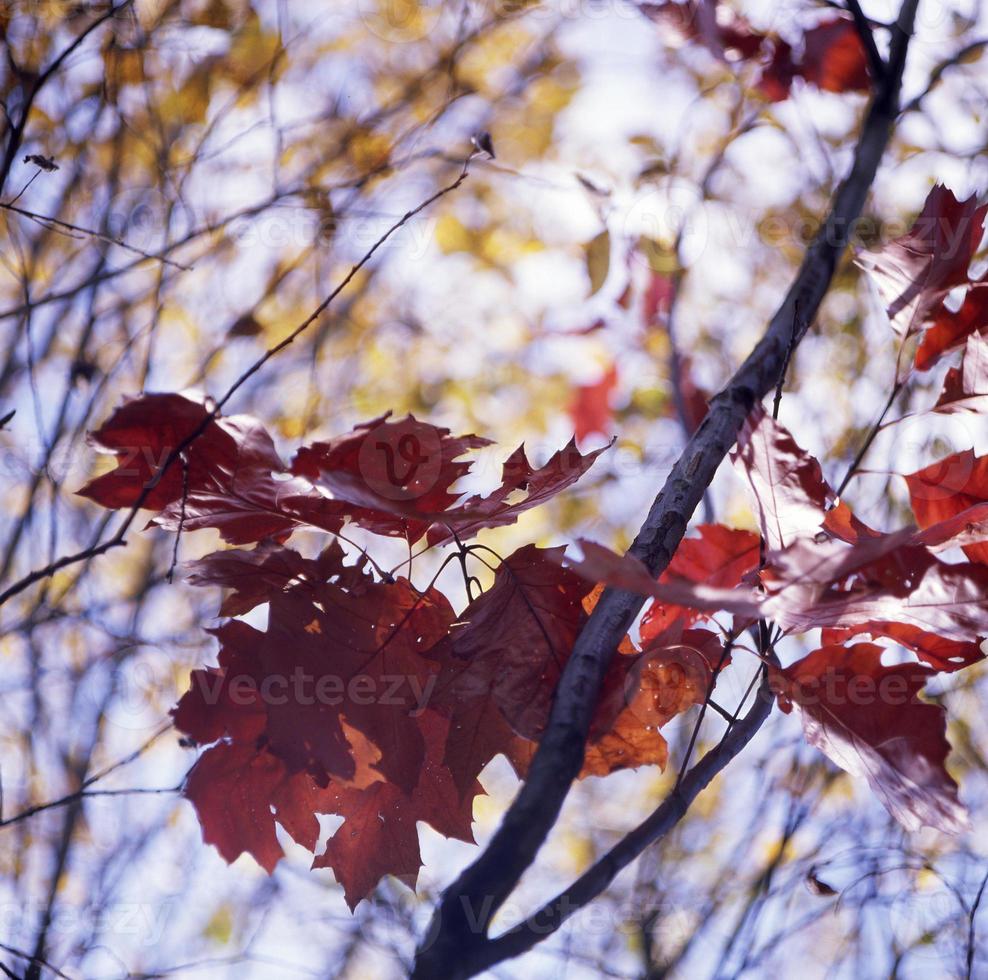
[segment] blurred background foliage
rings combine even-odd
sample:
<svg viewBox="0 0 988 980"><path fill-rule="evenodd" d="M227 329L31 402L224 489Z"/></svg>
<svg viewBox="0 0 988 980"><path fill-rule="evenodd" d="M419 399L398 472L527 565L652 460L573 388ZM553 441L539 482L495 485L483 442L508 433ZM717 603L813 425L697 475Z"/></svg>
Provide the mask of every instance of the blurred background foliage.
<svg viewBox="0 0 988 980"><path fill-rule="evenodd" d="M504 554L524 542L559 543L580 534L624 547L682 445L704 393L717 391L763 330L848 163L865 95L825 93L796 82L788 101L766 101L746 64L687 43L619 0L356 0L144 0L116 5L61 0L3 0L0 24L4 151L30 108L0 193L0 411L17 411L0 434L0 569L4 584L86 544L113 519L73 494L102 465L83 438L127 395L143 390L194 390L219 397L255 358L301 323L394 220L456 177L469 155L469 180L401 230L309 330L245 384L230 409L259 417L278 437L285 458L299 445L390 410L495 439L486 475L522 440L539 462L577 431L585 448L618 439L580 488L483 539ZM213 660L215 599L166 580L174 540L149 530L112 553L60 571L2 608L0 744L0 957L9 976L31 976L31 955L67 976L401 976L435 895L472 851L422 829L426 865L416 895L389 881L351 917L329 872L311 873L297 852L270 879L246 857L229 867L201 842L192 809L175 792L193 759L168 728L168 710L187 685L189 668ZM988 951L970 924L986 866L983 677L976 667L940 686L951 716L952 767L976 821L967 837L904 836L865 791L802 745L795 721L778 716L670 837L548 943L497 975L700 977L771 976L797 969L807 977L964 976L988 969ZM792 362L780 417L837 484L891 388L897 348L878 300L848 258L816 326ZM976 46L906 113L871 196L858 248L903 232L936 178L962 195L986 188L986 71ZM504 924L582 869L670 789L694 716L673 727L670 771L627 773L581 784ZM910 517L900 473L988 438L956 418L884 430L847 497L866 521L891 528ZM924 2L907 78L906 101L924 93L933 68L985 35L980 4ZM793 40L835 5L805 1L742 5L755 27ZM754 526L739 486L725 467L700 515L738 526ZM478 840L486 839L515 786L507 766L494 763L476 811ZM933 401L937 372L911 381L897 405L902 414ZM181 540L182 559L217 548L209 533ZM741 668L718 689L737 702L749 679ZM473 151L472 135L489 131L497 157ZM891 20L892 5L873 3L876 19ZM713 716L700 743L721 731Z"/></svg>

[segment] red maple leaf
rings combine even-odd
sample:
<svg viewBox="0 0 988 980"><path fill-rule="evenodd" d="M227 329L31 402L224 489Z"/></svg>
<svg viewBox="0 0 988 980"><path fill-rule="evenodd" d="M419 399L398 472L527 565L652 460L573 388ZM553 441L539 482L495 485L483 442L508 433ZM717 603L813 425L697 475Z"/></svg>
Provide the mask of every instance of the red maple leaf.
<svg viewBox="0 0 988 980"><path fill-rule="evenodd" d="M849 91L867 91L870 87L866 54L857 30L852 21L846 18L834 18L821 23L805 33L803 40L804 49L799 72L807 81L823 90L838 93Z"/></svg>
<svg viewBox="0 0 988 980"><path fill-rule="evenodd" d="M252 550L230 549L213 553L185 565L187 582L200 586L218 586L230 590L220 606L219 615L229 617L242 615L283 592L302 589L308 584L313 591L318 584L331 580L348 588L359 588L359 584L366 575L366 559L363 555L352 565L344 565L345 554L338 541L334 539L321 555L314 559L306 558L294 550L263 540Z"/></svg>
<svg viewBox="0 0 988 980"><path fill-rule="evenodd" d="M747 419L737 440L737 447L731 457L736 469L746 480L767 547L771 550L781 549L798 537L814 534L823 525L828 508L834 503L834 494L825 482L819 462L799 447L791 434L759 405Z"/></svg>
<svg viewBox="0 0 988 980"><path fill-rule="evenodd" d="M951 312L943 303L934 311L925 327L914 361L916 368L924 371L930 369L943 355L960 347L968 337L988 326L988 281L982 279L969 288L959 309Z"/></svg>
<svg viewBox="0 0 988 980"><path fill-rule="evenodd" d="M938 183L929 193L922 211L907 234L886 244L880 250L858 254L857 263L871 274L887 304L888 315L895 329L904 337L916 333L941 310L944 298L951 289L967 282L970 263L983 235L983 227L988 205L979 206L975 195L959 202L952 192ZM923 356L923 365L929 366L935 353L929 348ZM932 341L931 346L938 346L941 341Z"/></svg>
<svg viewBox="0 0 988 980"><path fill-rule="evenodd" d="M206 843L214 844L228 862L247 852L270 874L284 853L276 835L278 823L298 842L314 852L320 835L316 813L343 815L344 822L327 843L325 851L313 859L313 868L332 868L351 908L368 895L383 876L390 873L413 888L422 862L418 841L417 821L424 821L446 836L472 842L472 799L483 790L475 783L467 795L458 793L449 771L440 761L449 722L429 709L417 721L427 754L413 789L408 794L382 778L364 763L357 769L358 778L348 781L333 780L322 786L307 773L292 773L278 757L263 749L234 742L221 742L204 752L187 777L183 793L194 803ZM373 747L363 746L362 753L373 752Z"/></svg>
<svg viewBox="0 0 988 980"><path fill-rule="evenodd" d="M988 414L988 336L977 333L967 335L961 367L950 367L945 378L942 390L933 411L945 414L965 413Z"/></svg>
<svg viewBox="0 0 988 980"><path fill-rule="evenodd" d="M952 521L951 526L961 533L970 526L974 543L964 544L964 552L971 560L988 564L988 525L982 527L985 521L984 505L988 504L988 456L976 457L971 449L950 455L905 477L909 491L913 512L920 527L928 529L939 522Z"/></svg>
<svg viewBox="0 0 988 980"><path fill-rule="evenodd" d="M805 538L783 553L768 555L768 567L761 573L762 583L768 594L763 606L763 614L772 618L786 631L803 632L819 627L856 627L866 623L895 622L966 644L988 635L988 567L968 562L950 564L940 561L925 548L911 543L914 533L907 529L878 539L866 545L850 546L832 540L820 543Z"/></svg>
<svg viewBox="0 0 988 980"><path fill-rule="evenodd" d="M434 652L443 662L437 694L439 704L452 710L455 727L459 715L473 711L470 702L491 698L514 732L526 738L537 739L546 721L555 686L586 616L582 602L592 586L560 565L563 548L541 549L528 545L515 552L499 564L492 587L467 607L450 630L448 642Z"/></svg>
<svg viewBox="0 0 988 980"><path fill-rule="evenodd" d="M925 825L956 833L967 827L966 814L957 797L957 786L944 767L950 748L946 738L945 712L941 707L919 701L918 694L935 671L919 665L882 666L882 647L863 643L847 647L820 648L786 669L771 668L781 706L788 711L795 705L801 712L806 739L845 771L866 780L888 811L908 830L914 831Z"/></svg>
<svg viewBox="0 0 988 980"><path fill-rule="evenodd" d="M417 821L424 821L445 836L473 843L472 822L473 799L483 790L475 781L467 794L461 794L442 758L450 722L433 711L425 711L418 720L427 750L417 783L408 795L388 781L379 781L362 788L330 785L326 812L342 814L345 820L327 843L325 852L314 859L313 868L331 867L343 888L350 909L369 894L384 874L394 875L414 889L422 861L418 838Z"/></svg>
<svg viewBox="0 0 988 980"><path fill-rule="evenodd" d="M419 421L410 415L393 421L388 414L358 426L349 433L326 442L317 442L298 451L292 463L291 471L331 490L337 498L358 506L349 509L351 520L378 534L404 536L412 540L420 538L429 525L429 519L403 515L423 515L444 512L461 496L451 491L453 484L470 471L471 463L461 459L467 452L490 445L490 440L472 435L453 437L450 430Z"/></svg>
<svg viewBox="0 0 988 980"><path fill-rule="evenodd" d="M270 536L283 539L302 523L330 531L338 531L345 521L345 508L313 491L305 482L289 477L268 433L256 421L245 416L211 418L204 404L179 394L147 394L126 401L90 439L98 448L116 456L117 468L88 482L78 493L108 508L132 507L140 500L142 507L159 513L151 522L169 530L217 528L226 541L236 544L254 542ZM172 455L201 427L201 433L177 458Z"/></svg>
<svg viewBox="0 0 988 980"><path fill-rule="evenodd" d="M205 713L204 698L241 700L252 714L259 700L267 717L263 732L265 744L293 771L307 771L323 783L331 776L350 778L354 770L351 748L344 735L344 721L373 741L382 754L376 765L382 774L403 789L414 785L425 749L414 718L428 703L435 682L436 664L423 654L445 636L454 614L445 597L433 588L421 594L404 578L383 584L355 567L336 564L331 577L325 574L325 566L340 559L335 553L323 560L323 576L277 583L264 596L269 603L268 626L263 632L236 620L216 630L221 643L219 656L220 674L195 671L193 687L178 705L176 720ZM185 730L201 741L196 731Z"/></svg>

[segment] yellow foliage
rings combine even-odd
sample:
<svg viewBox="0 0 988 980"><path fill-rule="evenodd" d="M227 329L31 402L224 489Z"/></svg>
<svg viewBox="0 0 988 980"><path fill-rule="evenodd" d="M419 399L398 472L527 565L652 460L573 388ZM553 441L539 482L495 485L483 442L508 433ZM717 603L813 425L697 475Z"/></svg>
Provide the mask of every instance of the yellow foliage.
<svg viewBox="0 0 988 980"><path fill-rule="evenodd" d="M203 929L203 936L220 945L228 944L233 934L234 918L230 905L224 904L217 908Z"/></svg>
<svg viewBox="0 0 988 980"><path fill-rule="evenodd" d="M262 74L266 77L273 64L275 58L281 49L281 41L277 33L264 30L257 14L253 12L235 35L229 51L222 63L223 69L233 82L242 86L258 83Z"/></svg>

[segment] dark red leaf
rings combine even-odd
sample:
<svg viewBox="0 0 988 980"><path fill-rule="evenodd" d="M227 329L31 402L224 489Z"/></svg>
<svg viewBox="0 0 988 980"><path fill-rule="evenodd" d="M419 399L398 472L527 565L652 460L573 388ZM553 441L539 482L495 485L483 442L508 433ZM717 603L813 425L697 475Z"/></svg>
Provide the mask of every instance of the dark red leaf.
<svg viewBox="0 0 988 980"><path fill-rule="evenodd" d="M804 35L804 51L799 72L810 83L826 91L839 93L847 91L867 91L870 87L865 50L853 22L845 18L835 18L819 24Z"/></svg>
<svg viewBox="0 0 988 980"><path fill-rule="evenodd" d="M967 413L986 415L988 411L988 337L976 332L967 337L961 366L950 368L945 378L943 388L933 411L944 414Z"/></svg>
<svg viewBox="0 0 988 980"><path fill-rule="evenodd" d="M822 642L824 646L833 646L845 643L852 638L888 638L912 651L923 661L939 672L952 672L968 666L984 658L979 641L963 642L949 640L906 624L891 622L865 622L854 627L839 629L826 627L822 632Z"/></svg>
<svg viewBox="0 0 988 980"><path fill-rule="evenodd" d="M244 416L219 418L206 422L210 414L203 404L178 394L148 394L126 401L90 439L99 448L118 457L116 469L92 480L78 492L108 508L132 507L150 486L141 506L159 513L151 522L170 530L216 528L226 540L237 545L271 537L285 538L298 525L307 523L332 532L341 528L346 509L314 492L305 482L288 475L268 433L254 420ZM172 453L205 423L203 431L184 452L185 461L177 458L163 471Z"/></svg>
<svg viewBox="0 0 988 980"><path fill-rule="evenodd" d="M232 549L213 553L186 565L187 579L191 584L201 586L218 586L231 590L219 608L219 615L229 617L242 615L284 591L299 590L305 582L313 586L332 580L348 588L357 587L364 576L366 561L363 557L351 566L344 565L344 553L338 541L334 540L317 559L308 559L291 549L269 542L261 542L251 551Z"/></svg>
<svg viewBox="0 0 988 980"><path fill-rule="evenodd" d="M581 602L592 586L572 572L561 567L563 548L539 549L530 545L516 551L499 565L493 586L466 608L450 631L449 643L435 652L444 661L437 690L437 703L452 712L455 729L460 714L476 709L471 703L488 699L492 693L495 704L516 733L526 738L537 739L546 721L556 684L586 616Z"/></svg>
<svg viewBox="0 0 988 980"><path fill-rule="evenodd" d="M717 589L734 589L741 584L745 576L757 568L760 560L760 537L749 531L729 528L723 525L701 525L696 528L699 536L683 538L666 572L660 578L660 583L688 582ZM688 625L709 615L709 611L666 603L656 599L647 610L640 625L640 633L643 643L654 639L676 621L682 621Z"/></svg>
<svg viewBox="0 0 988 980"><path fill-rule="evenodd" d="M422 861L419 847L417 821L424 821L445 836L473 843L472 822L473 798L483 790L475 781L467 794L461 795L441 758L447 740L448 720L429 710L418 718L426 748L425 760L413 791L407 795L390 782L380 781L363 788L330 787L329 812L344 814L344 822L329 840L324 853L315 858L313 868L331 868L344 889L345 898L351 909L371 892L382 876L391 874L414 888Z"/></svg>
<svg viewBox="0 0 988 980"><path fill-rule="evenodd" d="M460 497L449 488L470 470L472 463L460 460L468 451L490 445L489 440L473 435L452 437L449 430L419 421L410 415L397 421L386 415L356 427L352 432L327 442L318 442L299 450L292 463L291 471L327 488L339 499L357 506L348 508L352 520L371 531L382 534L404 536L416 541L425 531L430 520L418 516L444 512Z"/></svg>
<svg viewBox="0 0 988 980"><path fill-rule="evenodd" d="M307 773L291 773L281 760L269 752L244 744L222 742L205 751L191 771L183 791L196 808L206 842L214 844L227 862L249 852L270 874L283 854L274 825L280 824L297 842L314 851L319 837L318 813L342 815L344 822L313 862L313 868L332 868L351 908L370 893L383 875L392 874L413 887L422 862L418 844L417 821L424 821L444 835L472 843L472 799L483 790L476 782L464 796L457 791L450 773L440 761L446 740L448 721L429 709L416 720L427 752L415 786L408 794L386 781L362 757L354 780L319 784ZM375 758L373 747L366 743L359 746L359 754ZM359 735L348 730L348 737L359 743Z"/></svg>
<svg viewBox="0 0 988 980"><path fill-rule="evenodd" d="M758 90L771 102L783 102L789 97L793 80L799 73L799 69L794 60L792 47L780 39L775 39L771 57L763 71L757 85Z"/></svg>
<svg viewBox="0 0 988 980"><path fill-rule="evenodd" d="M950 748L946 738L945 712L941 707L919 701L918 695L933 671L923 666L910 664L888 667L881 665L882 648L871 644L859 644L849 647L824 647L786 669L771 669L783 708L799 707L807 740L848 773L864 778L889 812L910 832L927 825L942 831L959 832L967 827L967 816L957 797L957 786L944 767Z"/></svg>
<svg viewBox="0 0 988 980"><path fill-rule="evenodd" d="M283 854L275 829L275 818L271 809L271 797L288 775L283 763L268 752L243 744L221 743L209 749L199 758L186 779L184 794L195 806L203 831L203 841L214 845L226 862L233 862L243 853L249 853L270 875Z"/></svg>
<svg viewBox="0 0 988 980"><path fill-rule="evenodd" d="M671 577L656 581L642 562L632 554L618 555L600 544L580 538L578 542L584 556L579 559L565 558L566 565L586 580L593 583L601 582L619 589L644 596L652 596L669 605L687 606L691 609L712 612L724 610L745 615L756 615L759 607L758 599L748 591L714 587L705 583L698 584L684 578Z"/></svg>
<svg viewBox="0 0 988 980"><path fill-rule="evenodd" d="M576 446L573 439L564 448L553 455L543 467L533 468L526 457L524 446L520 446L503 465L501 485L487 497L472 496L459 505L435 516L436 522L429 535L430 544L439 544L451 540L455 531L462 541L483 529L513 524L522 513L544 503L578 481L608 446L583 455ZM517 500L519 494L525 495Z"/></svg>
<svg viewBox="0 0 988 980"><path fill-rule="evenodd" d="M768 593L763 611L787 631L804 632L817 627L856 627L866 623L895 622L966 644L988 635L988 567L972 563L945 564L924 548L911 543L915 533L907 529L854 547L832 540L821 543L803 539L785 553L769 555L769 566L762 574L762 582Z"/></svg>
<svg viewBox="0 0 988 980"><path fill-rule="evenodd" d="M264 707L263 741L293 772L306 771L323 783L331 776L351 779L355 768L350 745L344 734L344 721L370 739L382 755L375 765L384 776L408 792L415 784L425 751L415 718L429 704L438 665L423 654L445 637L454 616L446 598L434 589L420 594L405 578L381 584L359 568L341 565L341 553L331 552L315 563L295 557L286 563L302 567L306 576L287 585L279 580L264 598L270 603L267 629L263 632L236 620L218 628L220 674L196 672L193 680L211 682L208 696L215 703L237 702L254 724L258 701ZM176 710L176 723L208 714L202 682L185 695ZM223 735L213 729L184 729L198 741ZM238 737L225 720L227 733Z"/></svg>

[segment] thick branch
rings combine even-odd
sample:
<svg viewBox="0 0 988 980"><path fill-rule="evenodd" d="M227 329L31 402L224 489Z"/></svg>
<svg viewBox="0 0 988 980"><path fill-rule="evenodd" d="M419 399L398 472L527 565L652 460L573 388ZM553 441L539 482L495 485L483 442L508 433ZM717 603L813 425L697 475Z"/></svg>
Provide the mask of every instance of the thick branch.
<svg viewBox="0 0 988 980"><path fill-rule="evenodd" d="M918 0L905 0L893 36L887 72L869 107L857 145L851 170L834 197L829 215L807 251L798 274L761 340L727 385L711 402L708 415L689 441L654 502L630 550L657 576L666 568L687 529L688 522L753 406L777 386L791 345L794 349L816 316L876 174L896 120L903 67ZM420 950L414 974L419 980L471 976L463 962L489 941L484 936L492 918L529 867L557 819L565 797L582 764L586 738L600 685L618 644L644 603L641 597L608 588L579 636L558 686L550 720L524 784L485 851L444 893L428 933L430 945Z"/></svg>

